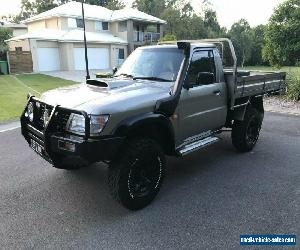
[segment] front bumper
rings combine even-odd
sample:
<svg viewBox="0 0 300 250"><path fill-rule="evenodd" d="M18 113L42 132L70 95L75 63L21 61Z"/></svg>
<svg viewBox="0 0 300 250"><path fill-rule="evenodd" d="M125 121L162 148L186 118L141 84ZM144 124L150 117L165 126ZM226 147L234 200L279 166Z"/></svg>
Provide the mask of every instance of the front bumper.
<svg viewBox="0 0 300 250"><path fill-rule="evenodd" d="M21 126L22 134L32 148L34 148L37 153L46 160L51 163L56 162L65 158L72 158L80 160L90 163L100 161L109 161L114 158L121 146L124 140L124 137L109 136L103 137L91 138L89 134L89 116L83 111L73 110L60 107L59 106L53 107L48 122L42 130L41 127L35 126L34 122L31 123L25 115L27 104L21 118ZM84 137L79 136L68 133L59 128L60 126L60 122L59 117L61 112L64 112L82 114L86 120L86 129ZM36 107L36 103L40 104L37 106L48 105L35 98L30 96L28 103L32 101ZM37 144L39 149L37 151Z"/></svg>

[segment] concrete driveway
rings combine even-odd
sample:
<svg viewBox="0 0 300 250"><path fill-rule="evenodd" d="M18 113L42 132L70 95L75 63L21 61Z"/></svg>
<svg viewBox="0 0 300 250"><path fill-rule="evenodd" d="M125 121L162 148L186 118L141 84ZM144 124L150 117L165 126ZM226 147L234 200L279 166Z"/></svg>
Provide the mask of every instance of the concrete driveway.
<svg viewBox="0 0 300 250"><path fill-rule="evenodd" d="M86 78L86 71L84 70L75 70L73 71L49 71L41 72L39 73L51 76L58 77L63 79L70 80L81 83L82 82L84 82ZM92 69L94 70L89 70L91 78L93 79L95 78L95 74L101 72L112 72L112 70L110 69L105 70L101 69L97 70L98 69Z"/></svg>
<svg viewBox="0 0 300 250"><path fill-rule="evenodd" d="M181 159L169 158L166 178L161 190L154 202L143 210L135 212L128 211L115 202L109 195L106 183L107 167L103 164L95 164L91 167L72 172L53 168L30 149L20 134L20 129L0 133L0 235L1 249L215 249L244 249L239 244L239 234L295 234L300 237L299 215L300 211L300 189L299 185L300 175L300 117L284 115L267 112L258 144L252 153L241 154L236 152L231 145L230 133L223 134L221 142Z"/></svg>

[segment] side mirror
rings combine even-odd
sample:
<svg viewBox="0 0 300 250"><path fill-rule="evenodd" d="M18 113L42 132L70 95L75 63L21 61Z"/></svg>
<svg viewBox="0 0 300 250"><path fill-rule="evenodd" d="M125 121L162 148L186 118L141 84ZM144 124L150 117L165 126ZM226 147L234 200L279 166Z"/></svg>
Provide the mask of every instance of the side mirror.
<svg viewBox="0 0 300 250"><path fill-rule="evenodd" d="M208 72L199 72L197 76L196 83L198 85L206 85L214 83L215 79L215 77L214 73Z"/></svg>
<svg viewBox="0 0 300 250"><path fill-rule="evenodd" d="M112 70L113 74L115 74L117 72L118 68L116 67L115 66Z"/></svg>

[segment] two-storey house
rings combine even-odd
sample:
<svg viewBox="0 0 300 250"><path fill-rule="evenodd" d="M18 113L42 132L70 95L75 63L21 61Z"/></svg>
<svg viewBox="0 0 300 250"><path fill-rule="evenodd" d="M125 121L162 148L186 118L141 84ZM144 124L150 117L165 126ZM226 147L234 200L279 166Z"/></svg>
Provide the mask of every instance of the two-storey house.
<svg viewBox="0 0 300 250"><path fill-rule="evenodd" d="M11 38L7 41L9 46L9 63L11 72L33 72L63 70L67 71L72 70L85 70L83 34L83 22L81 12L81 3L75 2L70 2L37 15L24 21L27 26L28 33ZM110 69L121 64L127 56L130 53L138 46L148 43L157 42L162 35L163 27L165 21L132 8L126 8L119 10L113 11L103 7L85 4L84 3L85 15L86 35L87 41L89 65L89 69Z"/></svg>

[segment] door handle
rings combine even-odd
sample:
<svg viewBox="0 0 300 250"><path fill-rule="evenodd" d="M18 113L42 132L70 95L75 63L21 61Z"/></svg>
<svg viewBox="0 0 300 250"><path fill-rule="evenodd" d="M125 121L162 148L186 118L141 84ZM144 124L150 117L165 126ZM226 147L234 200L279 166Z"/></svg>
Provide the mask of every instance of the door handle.
<svg viewBox="0 0 300 250"><path fill-rule="evenodd" d="M221 95L221 91L220 90L217 90L213 91L213 94L217 96L220 96Z"/></svg>

